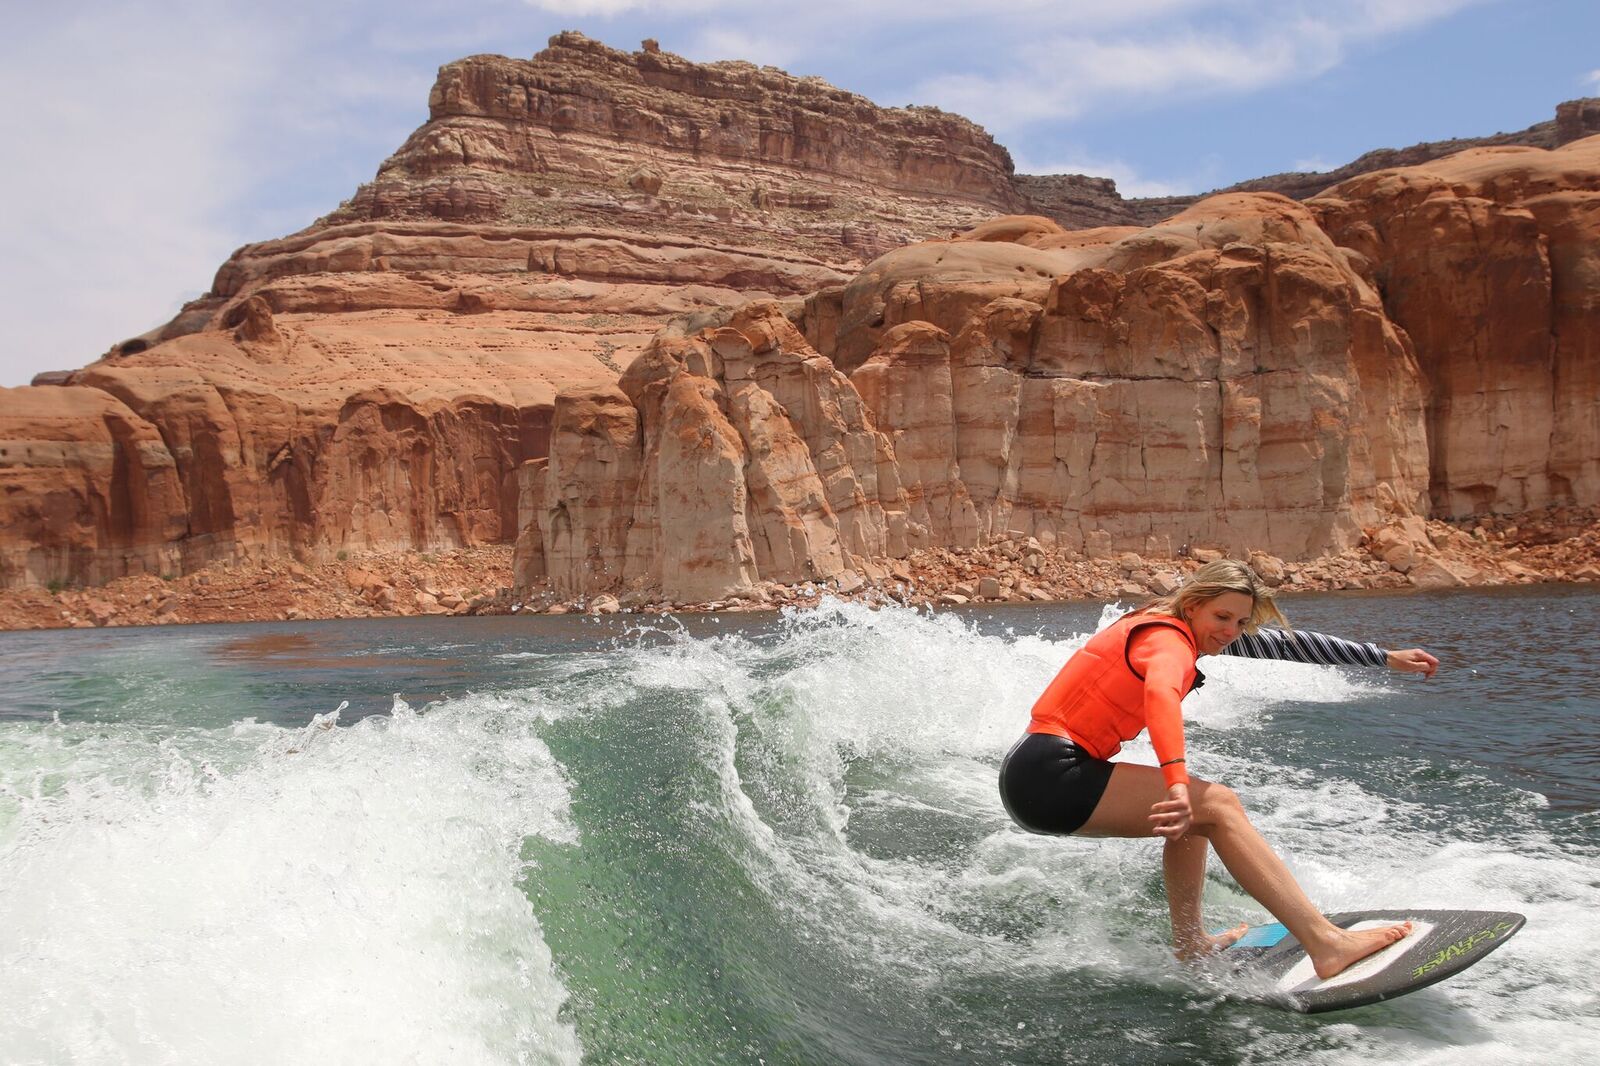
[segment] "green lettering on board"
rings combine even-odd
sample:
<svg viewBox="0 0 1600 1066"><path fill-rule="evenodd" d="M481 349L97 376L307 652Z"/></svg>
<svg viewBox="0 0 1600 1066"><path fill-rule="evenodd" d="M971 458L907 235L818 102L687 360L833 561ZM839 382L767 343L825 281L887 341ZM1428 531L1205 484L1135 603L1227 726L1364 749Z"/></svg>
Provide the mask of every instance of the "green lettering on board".
<svg viewBox="0 0 1600 1066"><path fill-rule="evenodd" d="M1461 957L1481 944L1501 937L1513 928L1510 922L1501 921L1491 928L1481 930L1452 944L1436 953L1412 971L1412 979L1419 979L1448 961Z"/></svg>

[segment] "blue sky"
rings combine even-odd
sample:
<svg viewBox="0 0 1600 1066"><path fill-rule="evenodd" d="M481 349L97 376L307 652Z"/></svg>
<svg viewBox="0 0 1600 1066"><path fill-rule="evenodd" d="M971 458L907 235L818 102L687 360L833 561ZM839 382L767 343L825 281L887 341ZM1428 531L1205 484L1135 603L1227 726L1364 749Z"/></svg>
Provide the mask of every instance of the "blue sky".
<svg viewBox="0 0 1600 1066"><path fill-rule="evenodd" d="M1199 192L1267 173L1335 167L1372 148L1519 129L1551 117L1556 102L1600 93L1600 4L1592 0L1013 0L987 14L980 5L939 0L813 0L803 5L710 0L286 0L268 4L219 0L79 0L9 13L0 52L0 86L9 102L0 121L0 374L0 385L21 385L40 370L74 368L169 317L184 300L208 288L216 268L240 244L294 232L341 202L425 119L427 93L438 65L478 51L530 57L557 31L574 27L617 48L634 49L645 36L695 60L742 58L824 78L885 105L936 104L979 121L1010 149L1022 173L1086 172L1115 178L1126 196Z"/></svg>

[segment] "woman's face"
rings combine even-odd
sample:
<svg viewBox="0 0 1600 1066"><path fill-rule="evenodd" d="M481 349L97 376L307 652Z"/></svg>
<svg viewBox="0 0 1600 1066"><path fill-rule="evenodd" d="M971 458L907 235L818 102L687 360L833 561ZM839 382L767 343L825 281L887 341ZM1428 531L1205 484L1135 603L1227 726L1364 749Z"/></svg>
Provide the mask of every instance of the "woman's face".
<svg viewBox="0 0 1600 1066"><path fill-rule="evenodd" d="M1193 606L1185 619L1196 638L1200 654L1218 654L1241 633L1243 624L1249 618L1254 606L1253 600L1247 593L1227 592Z"/></svg>

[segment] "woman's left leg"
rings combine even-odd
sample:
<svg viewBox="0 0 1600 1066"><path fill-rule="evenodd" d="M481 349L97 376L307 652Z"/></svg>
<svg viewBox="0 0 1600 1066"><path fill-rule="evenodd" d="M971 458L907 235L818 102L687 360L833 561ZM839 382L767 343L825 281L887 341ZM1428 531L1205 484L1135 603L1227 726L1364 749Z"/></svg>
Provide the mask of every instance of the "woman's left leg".
<svg viewBox="0 0 1600 1066"><path fill-rule="evenodd" d="M1249 929L1245 922L1214 937L1205 931L1202 914L1202 900L1206 869L1210 848L1208 838L1191 833L1180 839L1166 841L1163 856L1163 872L1176 954L1183 959L1198 958L1231 945Z"/></svg>
<svg viewBox="0 0 1600 1066"><path fill-rule="evenodd" d="M1163 872L1171 919L1174 948L1180 958L1197 958L1230 945L1248 930L1246 922L1213 937L1205 931L1202 912L1202 900L1210 843L1203 834L1191 833L1178 840L1166 842L1163 855ZM1167 796L1163 776L1157 768L1128 763L1117 763L1095 810L1077 834L1084 836L1152 837L1150 814L1151 806ZM1197 778L1190 788L1203 787Z"/></svg>

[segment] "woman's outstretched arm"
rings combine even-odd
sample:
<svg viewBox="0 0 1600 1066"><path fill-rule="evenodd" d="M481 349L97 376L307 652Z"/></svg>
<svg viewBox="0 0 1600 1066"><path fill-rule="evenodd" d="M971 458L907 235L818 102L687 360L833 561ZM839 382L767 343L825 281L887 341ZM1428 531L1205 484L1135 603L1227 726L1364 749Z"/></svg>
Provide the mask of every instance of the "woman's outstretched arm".
<svg viewBox="0 0 1600 1066"><path fill-rule="evenodd" d="M1255 634L1243 633L1224 649L1222 654L1261 659L1276 659L1323 665L1351 665L1385 667L1402 672L1420 673L1431 677L1438 667L1438 659L1422 649L1387 651L1370 642L1360 643L1306 630L1287 630L1263 626Z"/></svg>

